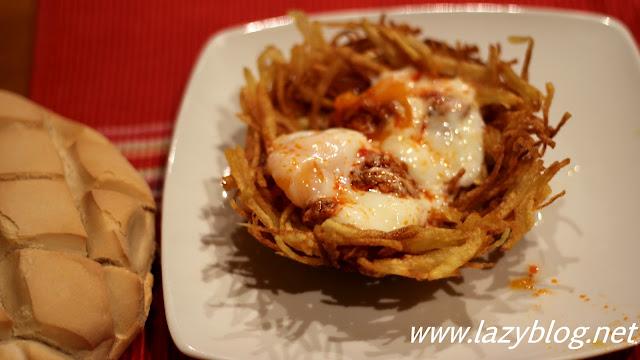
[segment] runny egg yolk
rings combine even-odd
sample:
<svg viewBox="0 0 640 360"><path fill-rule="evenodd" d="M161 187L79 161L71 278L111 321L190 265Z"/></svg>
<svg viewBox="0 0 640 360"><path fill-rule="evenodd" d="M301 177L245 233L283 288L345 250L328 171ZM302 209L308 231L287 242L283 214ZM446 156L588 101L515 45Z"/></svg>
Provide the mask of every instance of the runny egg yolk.
<svg viewBox="0 0 640 360"><path fill-rule="evenodd" d="M374 81L373 86L362 95L346 94L336 99L336 109L341 110L364 105L374 109L379 106L395 109L395 119L386 122L379 136L368 140L361 132L342 128L334 128L322 131L302 131L278 137L272 145L267 161L267 170L291 202L302 209L320 199L332 199L341 204L333 216L334 220L361 228L388 231L409 225L425 225L431 208L443 206L448 182L463 170L463 174L458 183L463 186L471 185L479 179L483 165L483 147L482 140L484 125L476 102L474 88L459 79L431 79L421 76L413 68L386 73ZM425 195L417 197L399 197L391 193L382 193L376 190L362 191L351 187L350 173L362 163L362 149L389 153L407 165L408 175Z"/></svg>

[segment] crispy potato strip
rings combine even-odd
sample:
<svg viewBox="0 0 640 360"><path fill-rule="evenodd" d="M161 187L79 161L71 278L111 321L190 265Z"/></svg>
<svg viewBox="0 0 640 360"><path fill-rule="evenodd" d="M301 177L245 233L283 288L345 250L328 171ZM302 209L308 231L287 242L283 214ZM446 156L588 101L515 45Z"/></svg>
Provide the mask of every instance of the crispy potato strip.
<svg viewBox="0 0 640 360"><path fill-rule="evenodd" d="M546 150L555 146L553 138L571 116L566 112L556 126L551 126L550 109L555 90L551 83L546 84L546 96L528 81L534 40L525 36L509 36L509 43L528 45L519 75L513 68L514 62L501 59L501 44L490 44L487 61L482 61L475 45L458 44L454 46L432 39L420 39L418 29L382 19L378 22L362 21L319 23L297 11L292 15L304 41L291 47L288 58L275 46L268 46L257 60L257 76L245 68L245 84L240 93L241 113L237 115L247 126L246 146L227 149L225 153L232 174L224 180L225 189L232 192L229 204L248 221L244 225L253 237L279 254L308 265L328 265L376 277L394 275L423 280L434 280L458 275L461 267L488 268L494 264L477 259L498 249L507 250L514 246L533 226L536 211L548 205L565 193L552 194L549 182L558 171L569 163L568 159L545 166L541 158ZM485 163L484 175L480 182L465 188L451 185L449 205L431 213L428 226L412 225L388 232L361 229L330 219L311 227L302 222L302 210L291 203L268 175L265 164L272 142L280 135L300 130L328 128L336 97L346 92L361 93L369 88L372 79L382 72L412 66L432 77L458 77L473 85L486 126L484 135ZM325 38L323 31L326 27L336 34L331 38Z"/></svg>
<svg viewBox="0 0 640 360"><path fill-rule="evenodd" d="M468 241L458 246L446 247L430 251L420 255L406 255L396 258L388 258L376 260L370 260L364 257L358 258L358 264L362 272L368 275L377 277L391 274L414 278L418 280L434 280L457 275L458 269L471 260L478 252L484 244L483 236L481 230L475 230L470 232Z"/></svg>

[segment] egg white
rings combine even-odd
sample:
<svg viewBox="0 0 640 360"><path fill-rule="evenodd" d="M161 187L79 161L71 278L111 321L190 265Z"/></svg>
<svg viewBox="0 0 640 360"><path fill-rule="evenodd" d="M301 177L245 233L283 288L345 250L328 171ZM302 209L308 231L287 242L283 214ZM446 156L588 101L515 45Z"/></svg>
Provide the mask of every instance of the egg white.
<svg viewBox="0 0 640 360"><path fill-rule="evenodd" d="M342 205L333 217L337 221L364 229L389 231L409 225L426 225L430 210L443 206L448 182L463 168L465 172L458 184L469 186L479 179L483 164L483 138L484 124L475 100L475 90L460 79L432 79L417 75L414 69L404 69L384 74L380 78L391 77L402 82L416 94L409 96L408 101L411 107L411 121L409 126L400 126L393 121L389 122L382 138L370 140L357 131L339 128L334 128L323 131L302 131L277 137L270 150L267 162L267 169L277 184L295 205L303 208L322 198L336 199ZM351 187L349 175L363 160L358 154L360 149L372 149L388 152L407 164L410 176L423 191L432 195L418 198L402 198L394 195L381 193L375 190L361 191ZM445 95L450 103L446 113L430 111L428 100L418 94L431 92Z"/></svg>
<svg viewBox="0 0 640 360"><path fill-rule="evenodd" d="M466 171L459 181L460 186L470 186L480 175L484 159L483 141L484 123L475 100L475 90L460 79L442 79L432 80L422 76L416 81L411 80L415 77L415 69L407 69L385 74L406 83L417 92L438 92L451 98L452 107L451 111L441 115L428 114L428 101L415 95L408 98L412 110L411 127L393 128L388 131L390 135L381 141L381 149L392 154L409 166L409 173L422 189L426 189L437 195L442 195L446 187L446 183L462 169ZM388 126L393 127L391 122Z"/></svg>

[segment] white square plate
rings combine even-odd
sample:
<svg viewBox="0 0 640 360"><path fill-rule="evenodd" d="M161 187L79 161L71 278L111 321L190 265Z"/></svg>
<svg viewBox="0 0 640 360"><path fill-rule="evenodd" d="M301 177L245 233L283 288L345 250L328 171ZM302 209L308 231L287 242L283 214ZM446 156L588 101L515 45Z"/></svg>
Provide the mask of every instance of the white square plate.
<svg viewBox="0 0 640 360"><path fill-rule="evenodd" d="M215 35L204 48L183 99L170 155L165 188L162 219L162 271L166 312L171 333L180 350L195 357L226 359L278 358L343 359L418 357L449 358L557 358L582 357L612 350L626 345L586 344L578 350L569 350L566 344L528 344L509 351L506 345L452 344L413 344L409 342L411 326L428 325L477 326L483 319L486 325L531 325L536 319L546 326L552 319L560 326L629 325L640 320L640 288L638 284L640 192L638 158L640 154L640 56L628 32L617 20L595 15L494 6L440 7L386 9L390 18L417 26L428 36L453 42L459 40L486 48L489 43L502 42L506 58L522 57L524 47L505 44L507 35L532 35L536 41L531 71L533 84L543 89L545 81L552 81L557 89L552 115L555 120L566 110L575 115L557 139L558 148L548 153L547 161L571 156L571 168L563 170L552 183L555 190L567 189L568 195L543 212L544 217L517 247L503 256L493 270L463 270L464 280L426 283L394 278L373 280L354 274L306 267L275 255L245 235L236 224L239 220L225 207L219 182L226 165L222 149L243 142L243 126L235 118L244 65L253 68L258 53L270 43L286 51L301 38L287 18L273 19L227 30ZM523 275L531 262L540 265L539 285L552 293L534 298L530 292L509 289L509 279ZM321 18L378 17L381 10L327 14Z"/></svg>

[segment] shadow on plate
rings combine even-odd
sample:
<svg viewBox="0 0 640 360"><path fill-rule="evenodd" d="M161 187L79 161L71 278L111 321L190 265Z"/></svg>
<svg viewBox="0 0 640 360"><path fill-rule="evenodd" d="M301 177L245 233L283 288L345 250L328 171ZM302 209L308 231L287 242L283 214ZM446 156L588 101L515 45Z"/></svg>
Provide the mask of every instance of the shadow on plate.
<svg viewBox="0 0 640 360"><path fill-rule="evenodd" d="M225 339L250 338L252 344L258 342L254 354L267 353L269 358L282 359L305 357L311 352L322 358L345 359L343 348L346 342L366 342L363 357L371 358L404 357L420 357L440 351L452 345L446 342L438 344L411 344L411 326L472 326L474 322L467 304L469 299L484 300L480 304L489 304L482 310L497 314L529 311L530 303L513 300L523 296L531 297L530 293L524 294L512 291L504 297L510 279L521 276L526 271L525 252L538 245L525 239L504 256L497 254L497 266L491 270L463 270L464 277L430 282L423 282L397 277L374 279L355 273L347 273L328 268L309 267L277 255L257 242L238 224L241 220L225 204L218 178L205 184L210 196L209 204L203 212L203 218L209 223L211 233L202 237L202 250L211 253L211 263L202 270L202 280L212 285L212 294L205 306L205 313L212 318L220 309L232 310L233 325ZM552 242L555 225L547 223L543 234L553 265L545 271L552 275L558 271L557 267L576 260L561 255ZM477 356L483 356L483 350L478 346L470 346Z"/></svg>

